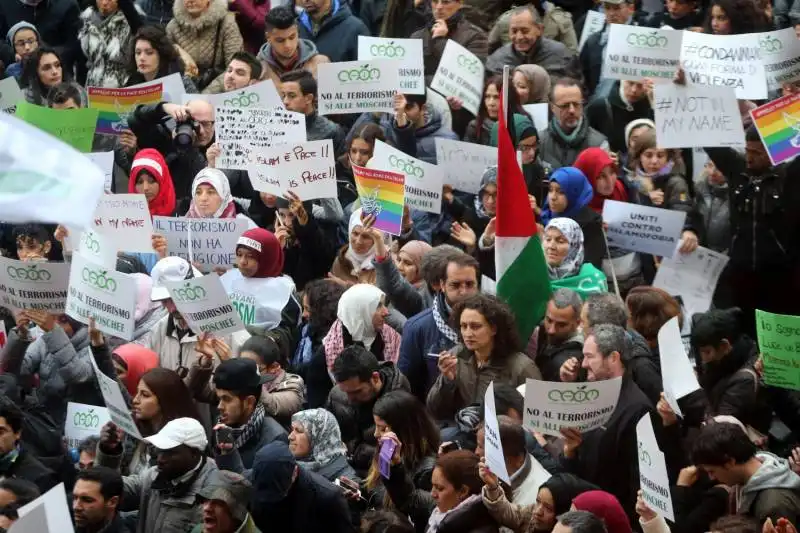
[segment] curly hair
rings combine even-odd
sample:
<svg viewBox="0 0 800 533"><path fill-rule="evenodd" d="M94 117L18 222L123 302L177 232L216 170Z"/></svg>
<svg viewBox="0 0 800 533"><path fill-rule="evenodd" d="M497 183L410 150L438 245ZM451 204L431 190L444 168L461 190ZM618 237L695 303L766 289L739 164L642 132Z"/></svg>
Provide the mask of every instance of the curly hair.
<svg viewBox="0 0 800 533"><path fill-rule="evenodd" d="M650 286L639 286L632 289L628 294L625 302L629 312L630 322L631 327L645 338L651 346L657 345L658 333L662 326L672 318L677 316L681 327L683 320L680 303L664 290Z"/></svg>
<svg viewBox="0 0 800 533"><path fill-rule="evenodd" d="M20 87L29 89L33 96L34 103L38 105L47 105L46 100L51 90L43 84L39 75L39 65L43 56L50 54L55 55L61 65L62 71L62 82L70 80L70 71L65 66L61 56L56 49L48 46L41 46L24 60L20 81Z"/></svg>
<svg viewBox="0 0 800 533"><path fill-rule="evenodd" d="M138 74L135 55L136 43L141 40L149 42L153 49L158 53L159 59L159 64L156 78L160 78L169 74L171 66L175 64L180 65L180 71L183 72L183 63L174 45L169 39L165 31L162 27L154 25L145 25L138 30L130 41L127 61L128 65L128 73L132 76Z"/></svg>
<svg viewBox="0 0 800 533"><path fill-rule="evenodd" d="M337 312L338 302L345 290L344 287L325 279L319 279L307 283L304 288L304 296L307 300L311 311L309 318L309 324L312 331L316 334L325 335L337 318Z"/></svg>
<svg viewBox="0 0 800 533"><path fill-rule="evenodd" d="M730 21L730 34L733 35L753 33L769 31L770 24L764 12L759 8L754 0L712 0L708 8L706 20L704 24L704 33L713 34L711 23L713 7L717 6L723 11Z"/></svg>
<svg viewBox="0 0 800 533"><path fill-rule="evenodd" d="M509 306L495 297L479 293L468 297L455 305L451 318L451 326L459 333L459 341L463 343L460 324L461 316L465 310L470 309L479 312L491 327L495 328L494 344L491 356L492 360L502 360L520 351L520 342L514 316Z"/></svg>

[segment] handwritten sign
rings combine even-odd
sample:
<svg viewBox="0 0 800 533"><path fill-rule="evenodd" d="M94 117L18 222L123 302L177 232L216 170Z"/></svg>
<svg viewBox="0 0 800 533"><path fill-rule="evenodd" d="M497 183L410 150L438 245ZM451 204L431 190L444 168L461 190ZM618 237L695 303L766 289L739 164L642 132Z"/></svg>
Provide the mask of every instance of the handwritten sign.
<svg viewBox="0 0 800 533"><path fill-rule="evenodd" d="M621 377L615 379L585 383L548 382L529 379L526 381L523 425L531 431L539 432L545 435L560 436L560 429L569 427L576 428L583 433L602 426L609 421L616 407L621 386Z"/></svg>
<svg viewBox="0 0 800 533"><path fill-rule="evenodd" d="M393 111L393 97L400 89L399 63L394 60L372 60L370 61L359 61L328 63L321 64L317 67L319 111L319 115L371 112L385 112L389 113Z"/></svg>
<svg viewBox="0 0 800 533"><path fill-rule="evenodd" d="M103 407L72 402L68 402L64 433L70 448L77 448L81 441L92 436L99 436L102 428L110 419L107 408Z"/></svg>
<svg viewBox="0 0 800 533"><path fill-rule="evenodd" d="M212 333L219 337L244 329L244 325L241 320L237 311L233 306L217 274L212 273L207 275L186 280L173 282L164 281L164 284L178 310L187 321L192 330L207 333Z"/></svg>
<svg viewBox="0 0 800 533"><path fill-rule="evenodd" d="M94 152L85 154L88 159L96 166L97 166L104 176L104 192L108 193L112 193L113 180L114 158L114 154L113 150L108 152Z"/></svg>
<svg viewBox="0 0 800 533"><path fill-rule="evenodd" d="M482 175L488 166L497 166L497 148L443 138L435 138L437 157L437 166L444 170L444 182L458 190L474 194L479 192Z"/></svg>
<svg viewBox="0 0 800 533"><path fill-rule="evenodd" d="M403 174L372 169L352 165L353 173L364 215L372 215L376 217L375 228L390 234L401 235L405 190L405 178Z"/></svg>
<svg viewBox="0 0 800 533"><path fill-rule="evenodd" d="M755 109L750 112L756 127L773 165L777 165L795 158L800 152L800 94L794 93L774 100Z"/></svg>
<svg viewBox="0 0 800 533"><path fill-rule="evenodd" d="M672 257L677 249L687 213L653 207L609 200L604 203L603 219L608 225L607 234L608 244L625 250L636 251L666 257Z"/></svg>
<svg viewBox="0 0 800 533"><path fill-rule="evenodd" d="M67 289L69 282L69 264L65 263L39 262L26 262L0 257L0 305L17 310L31 309L42 310L52 313L63 313L67 296Z"/></svg>
<svg viewBox="0 0 800 533"><path fill-rule="evenodd" d="M681 51L681 32L672 30L647 28L638 26L614 24L611 25L603 62L602 77L612 79L639 81L645 78L649 78L656 82L672 82L679 67L679 58Z"/></svg>
<svg viewBox="0 0 800 533"><path fill-rule="evenodd" d="M671 83L656 85L654 90L656 134L659 148L708 147L718 147L743 146L745 142L743 126L735 92L731 87L689 87Z"/></svg>
<svg viewBox="0 0 800 533"><path fill-rule="evenodd" d="M149 253L153 252L151 237L152 237L153 229L147 201L143 194L114 194L102 196L95 211L94 220L94 230L116 241L120 246L124 246L124 251Z"/></svg>
<svg viewBox="0 0 800 533"><path fill-rule="evenodd" d="M441 212L441 197L444 178L443 168L413 158L381 141L376 140L372 159L368 163L369 168L401 173L405 175L405 202L410 208L437 214Z"/></svg>
<svg viewBox="0 0 800 533"><path fill-rule="evenodd" d="M423 39L393 39L358 35L358 62L376 59L384 59L395 60L398 65L400 90L403 94L426 94L423 64Z"/></svg>
<svg viewBox="0 0 800 533"><path fill-rule="evenodd" d="M731 87L736 90L736 97L740 99L765 99L767 95L766 78L757 34L723 35L714 35L686 31L682 33L682 46L680 60L686 75L687 86L716 86Z"/></svg>
<svg viewBox="0 0 800 533"><path fill-rule="evenodd" d="M673 317L661 327L658 333L658 341L663 387L665 398L676 414L682 414L676 401L701 388L699 384L684 346L682 339L677 317Z"/></svg>
<svg viewBox="0 0 800 533"><path fill-rule="evenodd" d="M800 43L793 28L787 28L780 30L759 34L758 41L764 65L768 91L778 91L784 83L790 83L800 79L800 64L797 60L800 55Z"/></svg>
<svg viewBox="0 0 800 533"><path fill-rule="evenodd" d="M337 197L336 175L332 141L328 139L294 144L285 144L263 149L259 152L259 158L266 163L259 165L251 165L247 170L253 189L278 196L284 196L287 191L292 191L302 200L308 200Z"/></svg>
<svg viewBox="0 0 800 533"><path fill-rule="evenodd" d="M606 21L605 14L598 11L591 10L586 12L584 23L579 41L578 52L581 52L589 36L603 29Z"/></svg>
<svg viewBox="0 0 800 533"><path fill-rule="evenodd" d="M99 111L97 126L97 133L113 135L119 135L123 130L128 129L128 120L138 105L153 105L159 103L162 99L163 88L160 82L145 87L137 88L110 88L88 87L88 107Z"/></svg>
<svg viewBox="0 0 800 533"><path fill-rule="evenodd" d="M128 408L120 389L120 384L115 380L105 375L98 367L94 357L88 357L91 363L98 381L99 386L110 417L112 422L132 437L142 441L142 436Z"/></svg>
<svg viewBox="0 0 800 533"><path fill-rule="evenodd" d="M10 114L14 114L18 103L24 100L24 96L15 78L13 77L9 77L0 81L0 112Z"/></svg>
<svg viewBox="0 0 800 533"><path fill-rule="evenodd" d="M265 108L284 108L283 103L272 80L266 80L237 90L218 94L184 94L182 100L185 105L190 101L199 100L208 102L215 107L231 107L246 108L250 107Z"/></svg>
<svg viewBox="0 0 800 533"><path fill-rule="evenodd" d="M167 241L168 255L177 256L200 265L201 270L209 271L215 267L231 267L235 264L236 255L235 251L237 242L242 233L247 230L247 221L242 219L199 219L179 217L169 217L155 216L153 220L154 231L164 236Z"/></svg>
<svg viewBox="0 0 800 533"><path fill-rule="evenodd" d="M477 116L482 99L484 75L484 65L478 57L452 39L448 39L440 61L430 86L434 90L446 97L453 96L462 100L463 106L473 114Z"/></svg>
<svg viewBox="0 0 800 533"><path fill-rule="evenodd" d="M680 296L683 301L688 316L707 311L710 307L713 295L719 278L729 259L727 255L703 247L699 247L689 254L676 253L671 259L666 257L661 261L652 285L657 288L661 288L673 296Z"/></svg>
<svg viewBox="0 0 800 533"><path fill-rule="evenodd" d="M763 376L764 382L768 385L795 390L800 390L800 317L770 313L756 309L756 324L757 336L764 369Z"/></svg>
<svg viewBox="0 0 800 533"><path fill-rule="evenodd" d="M505 482L510 485L511 481L506 467L499 430L499 425L496 412L495 403L493 382L491 382L486 390L484 398L484 427L485 443L484 447L486 464L492 473Z"/></svg>
<svg viewBox="0 0 800 533"><path fill-rule="evenodd" d="M667 475L665 457L658 447L649 411L639 421L636 428L637 436L639 473L643 499L652 510L666 519L674 522L673 504L671 498L669 479Z"/></svg>
<svg viewBox="0 0 800 533"><path fill-rule="evenodd" d="M262 149L281 144L306 142L305 115L281 109L267 109L251 107L242 108L222 106L215 110L215 124L216 140L222 154L218 162L218 168L245 170L252 164L265 164L263 158L258 157Z"/></svg>
<svg viewBox="0 0 800 533"><path fill-rule="evenodd" d="M21 100L17 105L16 117L59 139L65 143L84 153L91 151L99 113L96 109L54 109L38 106Z"/></svg>

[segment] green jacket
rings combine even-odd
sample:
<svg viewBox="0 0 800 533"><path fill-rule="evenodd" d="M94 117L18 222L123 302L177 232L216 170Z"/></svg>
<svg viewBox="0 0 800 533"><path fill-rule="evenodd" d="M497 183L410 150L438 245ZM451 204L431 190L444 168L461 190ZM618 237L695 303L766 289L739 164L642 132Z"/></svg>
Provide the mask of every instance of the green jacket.
<svg viewBox="0 0 800 533"><path fill-rule="evenodd" d="M582 265L581 269L577 275L557 280L551 280L551 288L554 290L561 288L567 288L573 290L579 294L582 300L585 300L590 294L608 292L608 287L606 275L591 264L587 262Z"/></svg>
<svg viewBox="0 0 800 533"><path fill-rule="evenodd" d="M542 20L543 28L542 36L562 43L573 52L577 54L578 40L574 27L571 14L558 6L552 6L546 12ZM509 29L512 9L504 13L497 19L489 34L489 49L494 50L510 42Z"/></svg>
<svg viewBox="0 0 800 533"><path fill-rule="evenodd" d="M248 514L247 518L242 524L234 533L260 533L262 532L258 529L253 521L252 516ZM203 524L198 524L192 529L190 533L203 533Z"/></svg>

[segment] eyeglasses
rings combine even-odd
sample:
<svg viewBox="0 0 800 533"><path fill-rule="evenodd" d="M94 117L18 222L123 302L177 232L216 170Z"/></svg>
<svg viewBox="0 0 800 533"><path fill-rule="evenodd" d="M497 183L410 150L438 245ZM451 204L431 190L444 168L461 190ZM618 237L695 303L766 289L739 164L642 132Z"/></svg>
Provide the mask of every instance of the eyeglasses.
<svg viewBox="0 0 800 533"><path fill-rule="evenodd" d="M32 46L36 44L38 42L36 38L28 38L30 39L16 41L14 42L14 46L18 48L21 48L27 45L28 46Z"/></svg>
<svg viewBox="0 0 800 533"><path fill-rule="evenodd" d="M552 103L554 106L561 110L568 110L572 107L575 107L577 109L581 109L585 105L585 101L580 101L578 102L568 102L561 104Z"/></svg>
<svg viewBox="0 0 800 533"><path fill-rule="evenodd" d="M211 120L213 121L197 121L198 125L204 129L209 130L207 129L211 129L214 127L215 121Z"/></svg>

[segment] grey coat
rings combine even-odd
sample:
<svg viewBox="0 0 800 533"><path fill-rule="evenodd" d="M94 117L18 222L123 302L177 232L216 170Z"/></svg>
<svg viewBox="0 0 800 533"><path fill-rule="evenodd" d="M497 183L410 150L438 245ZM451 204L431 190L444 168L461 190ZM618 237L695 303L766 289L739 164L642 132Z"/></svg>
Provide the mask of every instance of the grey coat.
<svg viewBox="0 0 800 533"><path fill-rule="evenodd" d="M540 132L539 141L539 153L542 160L556 169L567 166L572 166L580 153L587 148L594 147L608 148L608 140L604 135L588 125L588 119L584 117L581 127L583 130L569 143L552 131L552 126L546 130Z"/></svg>
<svg viewBox="0 0 800 533"><path fill-rule="evenodd" d="M516 51L511 43L502 46L488 57L486 63L486 70L494 74L502 74L504 65L509 65L513 68L524 64L535 64L545 69L552 79L563 77L576 77L580 80L580 70L577 58L574 52L561 43L541 36L528 53L522 54Z"/></svg>

